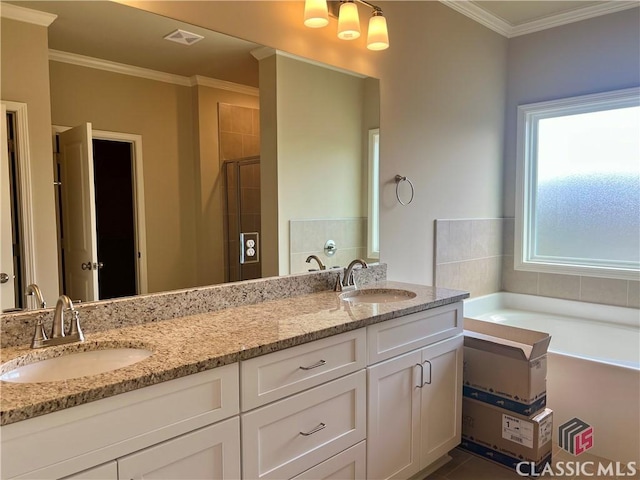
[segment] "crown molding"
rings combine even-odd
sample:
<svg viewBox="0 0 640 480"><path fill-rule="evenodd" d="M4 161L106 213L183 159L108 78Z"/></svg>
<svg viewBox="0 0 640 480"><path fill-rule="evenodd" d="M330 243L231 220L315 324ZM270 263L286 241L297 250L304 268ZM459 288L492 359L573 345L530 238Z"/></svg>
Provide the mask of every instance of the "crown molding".
<svg viewBox="0 0 640 480"><path fill-rule="evenodd" d="M640 6L640 2L636 1L615 1L608 3L586 7L570 12L562 13L545 18L529 22L513 27L510 37L514 37L564 25L621 11Z"/></svg>
<svg viewBox="0 0 640 480"><path fill-rule="evenodd" d="M258 96L259 92L257 88L197 75L191 77L187 77L119 63L78 54L49 49L49 60L112 72L161 82L190 87L197 85L226 90L249 95Z"/></svg>
<svg viewBox="0 0 640 480"><path fill-rule="evenodd" d="M46 27L49 27L57 17L57 15L46 12L39 11L6 3L0 3L0 17L23 22Z"/></svg>
<svg viewBox="0 0 640 480"><path fill-rule="evenodd" d="M302 62L327 69L359 78L366 78L369 76L352 71L306 58L287 52L268 47L260 47L249 52L259 61L274 55L280 56L293 59Z"/></svg>
<svg viewBox="0 0 640 480"><path fill-rule="evenodd" d="M440 0L441 3L461 13L469 18L498 33L510 39L513 27L511 24L492 14L471 2L467 0Z"/></svg>
<svg viewBox="0 0 640 480"><path fill-rule="evenodd" d="M190 77L190 85L195 86L195 85L231 91L253 96L259 96L259 88L239 84L222 80L197 75Z"/></svg>
<svg viewBox="0 0 640 480"><path fill-rule="evenodd" d="M508 38L516 37L600 16L640 6L638 0L626 1L613 1L603 4L586 7L550 16L518 25L513 25L483 9L470 0L438 0L443 4L459 12L475 21Z"/></svg>

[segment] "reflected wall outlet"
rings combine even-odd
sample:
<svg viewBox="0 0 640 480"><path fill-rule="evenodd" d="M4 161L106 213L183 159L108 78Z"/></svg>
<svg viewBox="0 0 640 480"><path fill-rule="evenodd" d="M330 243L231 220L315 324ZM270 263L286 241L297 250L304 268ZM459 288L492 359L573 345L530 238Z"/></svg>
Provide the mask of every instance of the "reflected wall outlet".
<svg viewBox="0 0 640 480"><path fill-rule="evenodd" d="M240 256L240 264L259 263L259 232L246 232L240 234L240 241L241 245Z"/></svg>

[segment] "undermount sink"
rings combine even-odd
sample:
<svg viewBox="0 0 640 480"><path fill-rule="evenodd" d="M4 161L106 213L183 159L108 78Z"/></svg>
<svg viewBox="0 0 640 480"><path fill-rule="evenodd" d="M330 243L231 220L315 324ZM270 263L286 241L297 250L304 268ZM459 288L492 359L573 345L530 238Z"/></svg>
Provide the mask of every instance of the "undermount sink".
<svg viewBox="0 0 640 480"><path fill-rule="evenodd" d="M151 356L153 352L143 348L109 348L69 353L57 357L38 360L12 369L0 375L0 380L15 383L34 383L59 381L94 375L111 371L135 364Z"/></svg>
<svg viewBox="0 0 640 480"><path fill-rule="evenodd" d="M395 289L365 289L363 290L357 290L343 293L339 296L343 300L354 304L363 303L390 303L409 300L416 297L416 293L407 290Z"/></svg>

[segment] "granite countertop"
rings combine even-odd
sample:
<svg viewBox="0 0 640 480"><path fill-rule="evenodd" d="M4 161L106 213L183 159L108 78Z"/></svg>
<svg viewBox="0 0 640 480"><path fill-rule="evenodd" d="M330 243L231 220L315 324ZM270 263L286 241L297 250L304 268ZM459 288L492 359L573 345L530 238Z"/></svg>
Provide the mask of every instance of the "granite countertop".
<svg viewBox="0 0 640 480"><path fill-rule="evenodd" d="M385 281L365 286L362 290L389 288L408 290L416 294L415 298L389 303L352 303L341 300L336 292L327 291L172 319L103 331L85 335L85 342L31 350L29 345L5 348L0 352L1 374L20 365L68 353L107 348L144 348L152 351L153 355L135 364L106 373L62 381L26 384L0 382L0 425L5 425L231 363L312 341L412 313L460 301L469 296L466 292L396 282Z"/></svg>

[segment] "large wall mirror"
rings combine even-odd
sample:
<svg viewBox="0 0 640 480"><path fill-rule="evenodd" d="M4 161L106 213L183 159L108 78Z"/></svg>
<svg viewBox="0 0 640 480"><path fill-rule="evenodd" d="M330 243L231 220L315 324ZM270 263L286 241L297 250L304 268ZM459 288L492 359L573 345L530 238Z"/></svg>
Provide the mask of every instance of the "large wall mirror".
<svg viewBox="0 0 640 480"><path fill-rule="evenodd" d="M53 144L56 154L54 195L58 220L58 277L62 292L77 300L90 301L306 271L319 265L304 262L315 253L327 267L343 266L356 257L367 258L369 132L379 127L379 81L310 62L256 44L110 1L19 1L15 5L58 15L48 30L49 70ZM334 240L336 249L325 249L328 240Z"/></svg>

